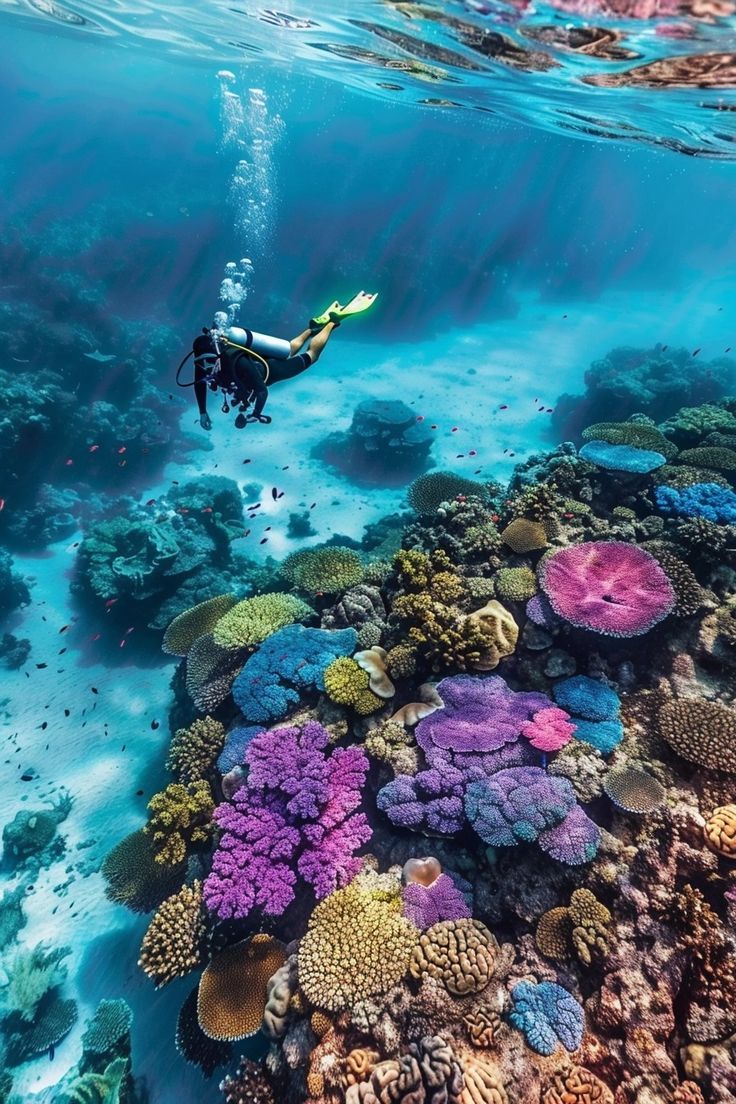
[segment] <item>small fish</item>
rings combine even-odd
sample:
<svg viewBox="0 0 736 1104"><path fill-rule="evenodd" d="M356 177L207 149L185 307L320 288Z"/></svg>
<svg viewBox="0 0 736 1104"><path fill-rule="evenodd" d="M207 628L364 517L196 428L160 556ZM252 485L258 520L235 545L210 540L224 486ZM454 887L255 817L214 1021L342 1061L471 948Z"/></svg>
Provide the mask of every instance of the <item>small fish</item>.
<svg viewBox="0 0 736 1104"><path fill-rule="evenodd" d="M67 708L65 708L64 711L64 715L65 717L69 717L70 715L70 710Z"/></svg>
<svg viewBox="0 0 736 1104"><path fill-rule="evenodd" d="M36 666L37 669L44 669L48 666L46 662L41 662L43 663L37 663Z"/></svg>
<svg viewBox="0 0 736 1104"><path fill-rule="evenodd" d="M499 406L499 410L504 410L508 409L508 405L507 404L503 404Z"/></svg>
<svg viewBox="0 0 736 1104"><path fill-rule="evenodd" d="M473 457L477 455L477 451L474 449L470 449L468 455L469 456Z"/></svg>
<svg viewBox="0 0 736 1104"><path fill-rule="evenodd" d="M244 459L242 462L243 465L248 464L252 462L250 458L246 458L248 459Z"/></svg>
<svg viewBox="0 0 736 1104"><path fill-rule="evenodd" d="M119 648L121 648L125 647L126 643L126 639L124 637L119 643Z"/></svg>
<svg viewBox="0 0 736 1104"><path fill-rule="evenodd" d="M136 796L142 796L144 792L142 789L140 789L136 791Z"/></svg>
<svg viewBox="0 0 736 1104"><path fill-rule="evenodd" d="M693 351L692 356L694 357L698 355L701 350L701 348L699 347Z"/></svg>
<svg viewBox="0 0 736 1104"><path fill-rule="evenodd" d="M126 631L126 635L128 635L134 631L135 631L135 626L130 626Z"/></svg>
<svg viewBox="0 0 736 1104"><path fill-rule="evenodd" d="M25 773L21 775L21 780L25 782L29 782L33 780L34 775L27 773Z"/></svg>
<svg viewBox="0 0 736 1104"><path fill-rule="evenodd" d="M565 319L567 319L568 315L567 314L563 314L562 318Z"/></svg>
<svg viewBox="0 0 736 1104"><path fill-rule="evenodd" d="M113 606L118 600L117 598L108 599L105 603L106 608L109 608Z"/></svg>
<svg viewBox="0 0 736 1104"><path fill-rule="evenodd" d="M156 730L160 727L160 723L156 720L152 720L150 728L155 731Z"/></svg>
<svg viewBox="0 0 736 1104"><path fill-rule="evenodd" d="M546 411L548 413L552 413L554 412L554 408L547 408Z"/></svg>
<svg viewBox="0 0 736 1104"><path fill-rule="evenodd" d="M266 527L265 526L264 532L268 532L270 531L272 527L270 526Z"/></svg>
<svg viewBox="0 0 736 1104"><path fill-rule="evenodd" d="M201 512L205 513L210 514L214 511L212 507L204 507Z"/></svg>
<svg viewBox="0 0 736 1104"><path fill-rule="evenodd" d="M289 470L290 465L284 465L281 470L284 471Z"/></svg>
<svg viewBox="0 0 736 1104"><path fill-rule="evenodd" d="M89 447L89 452L92 453L96 452L99 448L99 444L94 444Z"/></svg>
<svg viewBox="0 0 736 1104"><path fill-rule="evenodd" d="M310 510L315 508L317 506L317 502L313 502L310 506Z"/></svg>
<svg viewBox="0 0 736 1104"><path fill-rule="evenodd" d="M59 634L63 634L64 632L68 631L69 627L70 627L69 624L65 624L58 630Z"/></svg>
<svg viewBox="0 0 736 1104"><path fill-rule="evenodd" d="M421 415L419 415L415 417L417 422L422 422L425 420L425 416Z"/></svg>
<svg viewBox="0 0 736 1104"><path fill-rule="evenodd" d="M453 428L452 426L451 432L453 433L457 432L459 427L455 426Z"/></svg>
<svg viewBox="0 0 736 1104"><path fill-rule="evenodd" d="M251 531L251 529L246 529L245 531L244 529L243 537L246 538L250 535Z"/></svg>
<svg viewBox="0 0 736 1104"><path fill-rule="evenodd" d="M456 458L464 458L464 455L466 454L458 454L457 453Z"/></svg>
<svg viewBox="0 0 736 1104"><path fill-rule="evenodd" d="M123 744L121 748L121 753L124 752L125 752L127 744Z"/></svg>
<svg viewBox="0 0 736 1104"><path fill-rule="evenodd" d="M276 501L278 497L278 491L277 487L273 486L271 490L271 494L274 501Z"/></svg>
<svg viewBox="0 0 736 1104"><path fill-rule="evenodd" d="M64 648L60 649L58 653L56 654L61 655L62 655L66 653L67 649L65 646Z"/></svg>
<svg viewBox="0 0 736 1104"><path fill-rule="evenodd" d="M474 472L475 475L477 475L481 473L481 469L476 469Z"/></svg>
<svg viewBox="0 0 736 1104"><path fill-rule="evenodd" d="M727 353L731 351L731 347L730 346L725 349L725 353Z"/></svg>
<svg viewBox="0 0 736 1104"><path fill-rule="evenodd" d="M95 634L89 639L93 642L94 642L100 639L101 635L99 632Z"/></svg>
<svg viewBox="0 0 736 1104"><path fill-rule="evenodd" d="M50 1061L53 1061L55 1056L55 1048L53 1044L49 1046L49 1057Z"/></svg>
<svg viewBox="0 0 736 1104"><path fill-rule="evenodd" d="M42 731L45 731L48 726L48 721L43 721L45 722L42 722L40 726L39 726Z"/></svg>
<svg viewBox="0 0 736 1104"><path fill-rule="evenodd" d="M156 503L156 498L151 498L144 504L147 506L151 506Z"/></svg>
<svg viewBox="0 0 736 1104"><path fill-rule="evenodd" d="M91 688L91 692L96 695L100 692L98 690L96 687L92 686Z"/></svg>
<svg viewBox="0 0 736 1104"><path fill-rule="evenodd" d="M261 545L265 544L268 540L268 538L266 537L262 538L259 543Z"/></svg>
<svg viewBox="0 0 736 1104"><path fill-rule="evenodd" d="M0 498L0 512L5 509L6 501L4 498Z"/></svg>
<svg viewBox="0 0 736 1104"><path fill-rule="evenodd" d="M432 424L430 427L431 430L435 430L438 428L437 424Z"/></svg>
<svg viewBox="0 0 736 1104"><path fill-rule="evenodd" d="M285 492L284 491L280 491L277 497L279 499L283 497L284 497Z"/></svg>
<svg viewBox="0 0 736 1104"><path fill-rule="evenodd" d="M72 466L73 464L73 460L69 458L65 462L65 466Z"/></svg>

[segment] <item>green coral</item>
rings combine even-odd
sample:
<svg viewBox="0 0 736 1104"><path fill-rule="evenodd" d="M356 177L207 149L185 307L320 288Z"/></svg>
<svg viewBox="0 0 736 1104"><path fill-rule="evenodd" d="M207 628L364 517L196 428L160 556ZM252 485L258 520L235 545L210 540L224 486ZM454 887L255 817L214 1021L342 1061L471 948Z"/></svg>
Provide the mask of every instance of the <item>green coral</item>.
<svg viewBox="0 0 736 1104"><path fill-rule="evenodd" d="M165 631L162 646L164 653L185 657L194 643L198 638L211 632L217 624L236 604L237 600L232 594L224 594L209 599L198 604L175 617Z"/></svg>
<svg viewBox="0 0 736 1104"><path fill-rule="evenodd" d="M282 565L282 573L295 587L315 595L332 594L345 590L361 582L364 576L364 569L362 561L358 553L348 547L323 545L318 547L300 550L286 557Z"/></svg>
<svg viewBox="0 0 736 1104"><path fill-rule="evenodd" d="M351 657L340 657L332 662L326 669L324 675L325 690L329 698L337 704L348 706L363 716L377 711L383 703L381 699L369 689L370 676Z"/></svg>
<svg viewBox="0 0 736 1104"><path fill-rule="evenodd" d="M258 595L239 602L216 623L212 634L216 644L231 649L256 646L278 630L299 621L305 620L314 612L308 605L294 595L278 592Z"/></svg>
<svg viewBox="0 0 736 1104"><path fill-rule="evenodd" d="M23 1020L30 1022L34 1020L38 1006L47 993L61 985L66 977L66 968L63 964L63 959L71 952L68 947L50 949L40 942L34 948L19 950L10 962L7 969L8 982L3 993L3 1003L8 1010L17 1014Z"/></svg>
<svg viewBox="0 0 736 1104"><path fill-rule="evenodd" d="M678 457L678 463L685 465L691 465L708 470L725 471L736 471L736 451L728 448L710 447L697 447L682 451Z"/></svg>
<svg viewBox="0 0 736 1104"><path fill-rule="evenodd" d="M485 500L490 497L485 485L447 471L434 471L418 476L409 487L408 500L413 509L420 513L435 513L442 504L453 500L460 496L468 497L473 496Z"/></svg>
<svg viewBox="0 0 736 1104"><path fill-rule="evenodd" d="M178 729L172 738L166 763L167 768L174 774L180 783L189 783L206 778L212 770L215 762L222 749L225 738L225 729L223 723L209 716L195 720L188 728Z"/></svg>
<svg viewBox="0 0 736 1104"><path fill-rule="evenodd" d="M671 460L677 453L677 447L654 425L636 422L605 422L592 425L582 431L582 437L584 441L600 440L605 441L613 445L628 445L632 447L658 452Z"/></svg>
<svg viewBox="0 0 736 1104"><path fill-rule="evenodd" d="M101 999L93 1016L89 1022L82 1037L82 1046L85 1054L108 1055L128 1038L133 1019L133 1013L127 1002L121 998L115 999Z"/></svg>
<svg viewBox="0 0 736 1104"><path fill-rule="evenodd" d="M119 1057L106 1066L105 1070L101 1073L89 1071L77 1078L64 1092L61 1099L61 1104L119 1104L124 1080L127 1072L128 1062L127 1058Z"/></svg>
<svg viewBox="0 0 736 1104"><path fill-rule="evenodd" d="M537 593L538 588L535 573L527 567L500 568L495 577L496 592L501 599L508 601L524 601L529 599Z"/></svg>
<svg viewBox="0 0 736 1104"><path fill-rule="evenodd" d="M668 464L650 474L656 484L663 484L679 489L683 489L699 483L709 482L725 487L731 487L728 479L716 471L710 471L703 468L688 466L680 466Z"/></svg>
<svg viewBox="0 0 736 1104"><path fill-rule="evenodd" d="M101 870L106 883L105 891L108 898L114 902L122 904L136 912L150 912L181 887L186 870L185 864L166 866L156 862L156 849L152 836L141 828L125 837L109 852L103 862Z"/></svg>
<svg viewBox="0 0 736 1104"><path fill-rule="evenodd" d="M145 829L153 838L155 850L155 862L169 866L178 865L184 861L190 849L198 844L206 844L210 840L213 829L212 817L214 802L209 784L204 779L186 784L172 782L162 791L154 795L148 803L149 819Z"/></svg>
<svg viewBox="0 0 736 1104"><path fill-rule="evenodd" d="M416 774L418 769L418 756L412 733L401 723L389 719L377 725L366 734L364 745L365 751L371 758L390 764L397 774Z"/></svg>
<svg viewBox="0 0 736 1104"><path fill-rule="evenodd" d="M733 413L716 404L703 404L696 407L684 407L660 426L662 432L680 447L687 447L697 444L707 435L714 432L725 433L736 433L736 418Z"/></svg>
<svg viewBox="0 0 736 1104"><path fill-rule="evenodd" d="M458 575L452 562L446 552L438 549L430 554L415 550L402 550L395 556L394 565L401 588L410 593L426 593L431 599L447 603L455 602L464 596L465 590L463 581Z"/></svg>

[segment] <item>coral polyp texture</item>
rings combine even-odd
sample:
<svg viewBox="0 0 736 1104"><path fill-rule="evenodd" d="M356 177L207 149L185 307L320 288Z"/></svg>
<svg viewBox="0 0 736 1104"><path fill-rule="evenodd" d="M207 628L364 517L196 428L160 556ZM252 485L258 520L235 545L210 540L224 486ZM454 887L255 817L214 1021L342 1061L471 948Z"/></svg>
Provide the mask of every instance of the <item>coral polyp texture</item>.
<svg viewBox="0 0 736 1104"><path fill-rule="evenodd" d="M730 452L736 453L736 399L676 411L661 425L614 402L581 425L583 440L523 459L505 487L439 471L418 476L410 490L411 513L389 516L350 549L339 536L265 567L259 589L234 577L209 581L198 605L193 573L163 643L182 662L175 679L165 775L136 831L115 845L101 867L110 899L150 915L140 951L140 968L173 998L182 977L189 989L174 1032L181 1056L219 1084L227 1104L724 1104L736 1097L736 887L736 706L736 511ZM66 1005L58 964L41 954L35 964L8 951L25 921L25 891L68 846L64 804L11 811L3 830L4 856L19 883L0 903L0 937L17 1007L0 1013L13 1064L68 1031L76 1010ZM641 386L684 371L682 354L618 349L595 369L595 387L604 390L630 358L641 370ZM139 589L128 566L127 593L154 586L141 552Z"/></svg>
<svg viewBox="0 0 736 1104"><path fill-rule="evenodd" d="M606 635L628 637L643 635L670 613L674 605L674 593L667 577L655 559L639 547L616 541L604 542L594 541L558 550L543 561L540 571L541 585L555 612L573 625Z"/></svg>

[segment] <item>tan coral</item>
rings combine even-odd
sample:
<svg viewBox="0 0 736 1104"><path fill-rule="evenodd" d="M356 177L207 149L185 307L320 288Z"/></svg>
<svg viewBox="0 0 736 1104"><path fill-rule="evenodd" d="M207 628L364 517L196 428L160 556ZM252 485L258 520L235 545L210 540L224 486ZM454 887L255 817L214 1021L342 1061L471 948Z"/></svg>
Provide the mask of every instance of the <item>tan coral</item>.
<svg viewBox="0 0 736 1104"><path fill-rule="evenodd" d="M571 940L579 959L586 965L590 965L593 955L605 956L608 951L608 931L612 918L610 911L600 902L591 891L585 888L581 888L574 891L571 897L568 911L572 927Z"/></svg>
<svg viewBox="0 0 736 1104"><path fill-rule="evenodd" d="M706 1104L700 1087L693 1081L688 1080L681 1083L675 1090L673 1097L673 1104Z"/></svg>
<svg viewBox="0 0 736 1104"><path fill-rule="evenodd" d="M682 758L705 767L730 773L736 773L736 742L733 735L736 730L736 711L721 704L697 698L684 698L668 701L659 712L657 719L660 735Z"/></svg>
<svg viewBox="0 0 736 1104"><path fill-rule="evenodd" d="M187 728L178 729L172 738L166 763L167 768L174 774L179 782L186 783L197 781L207 776L221 751L225 740L225 729L222 723L209 716L197 719Z"/></svg>
<svg viewBox="0 0 736 1104"><path fill-rule="evenodd" d="M297 986L297 974L296 957L292 956L278 968L268 980L266 988L266 999L263 1016L262 1029L265 1035L273 1040L281 1038L286 1034L292 1002Z"/></svg>
<svg viewBox="0 0 736 1104"><path fill-rule="evenodd" d="M473 1045L488 1050L492 1045L501 1026L502 1021L499 1011L487 1004L483 1003L474 1005L463 1017L463 1023Z"/></svg>
<svg viewBox="0 0 736 1104"><path fill-rule="evenodd" d="M610 1089L589 1070L571 1063L567 1063L554 1071L542 1093L541 1104L613 1104L614 1096Z"/></svg>
<svg viewBox="0 0 736 1104"><path fill-rule="evenodd" d="M466 622L479 630L483 636L484 646L477 659L470 660L469 665L472 669L482 671L495 669L503 657L513 654L518 640L519 628L511 614L501 603L494 599L490 601L481 609L467 616Z"/></svg>
<svg viewBox="0 0 736 1104"><path fill-rule="evenodd" d="M368 649L356 652L353 657L356 663L370 676L369 683L370 690L382 699L389 699L395 695L395 688L387 672L386 665L387 652L384 648L375 645Z"/></svg>
<svg viewBox="0 0 736 1104"><path fill-rule="evenodd" d="M239 1040L255 1034L261 1026L267 999L268 981L285 962L285 951L283 945L273 937L262 932L224 949L207 966L200 979L197 1004L199 1026L209 1038L224 1041Z"/></svg>
<svg viewBox="0 0 736 1104"><path fill-rule="evenodd" d="M380 1055L375 1051L365 1048L356 1048L349 1053L345 1060L345 1085L350 1086L367 1080L373 1070L380 1060Z"/></svg>
<svg viewBox="0 0 736 1104"><path fill-rule="evenodd" d="M550 909L540 917L535 934L535 939L537 947L543 955L558 961L562 961L570 956L571 925L569 909L563 906Z"/></svg>
<svg viewBox="0 0 736 1104"><path fill-rule="evenodd" d="M154 915L143 938L138 964L149 977L160 987L177 978L185 976L200 964L206 927L205 911L203 903L201 882L195 880L191 886L185 886L162 903Z"/></svg>
<svg viewBox="0 0 736 1104"><path fill-rule="evenodd" d="M333 1027L333 1022L326 1014L320 1010L316 1010L310 1017L310 1025L316 1036L320 1039L329 1032Z"/></svg>
<svg viewBox="0 0 736 1104"><path fill-rule="evenodd" d="M508 1096L506 1092L501 1074L496 1067L486 1060L473 1056L461 1058L464 1085L461 1097L462 1104L508 1104Z"/></svg>
<svg viewBox="0 0 736 1104"><path fill-rule="evenodd" d="M546 548L548 544L546 529L539 521L532 521L526 518L514 518L501 533L501 538L517 555Z"/></svg>
<svg viewBox="0 0 736 1104"><path fill-rule="evenodd" d="M482 991L488 984L493 972L498 944L491 932L477 919L459 919L437 923L423 932L412 954L410 969L411 975L419 980L424 974L442 982L449 992L458 997Z"/></svg>
<svg viewBox="0 0 736 1104"><path fill-rule="evenodd" d="M705 841L712 850L725 858L736 859L736 804L726 804L715 809L707 821L704 830Z"/></svg>

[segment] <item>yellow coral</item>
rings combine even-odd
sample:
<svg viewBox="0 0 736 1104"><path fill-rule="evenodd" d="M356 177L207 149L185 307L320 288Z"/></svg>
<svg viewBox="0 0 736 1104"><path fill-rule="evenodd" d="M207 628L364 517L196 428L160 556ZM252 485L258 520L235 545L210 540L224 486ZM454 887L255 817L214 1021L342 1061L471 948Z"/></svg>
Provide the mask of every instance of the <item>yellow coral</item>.
<svg viewBox="0 0 736 1104"><path fill-rule="evenodd" d="M195 720L188 728L178 729L172 738L166 763L167 768L176 776L179 782L186 783L203 779L210 771L224 744L225 730L223 724L210 716Z"/></svg>
<svg viewBox="0 0 736 1104"><path fill-rule="evenodd" d="M185 976L198 966L201 960L202 946L206 929L205 910L202 897L202 884L196 880L191 886L185 885L175 894L166 899L158 909L150 923L143 939L138 964L159 988L176 978Z"/></svg>
<svg viewBox="0 0 736 1104"><path fill-rule="evenodd" d="M287 556L281 566L281 571L294 586L315 595L337 593L361 582L364 574L363 564L357 552L350 548L326 545L302 550Z"/></svg>
<svg viewBox="0 0 736 1104"><path fill-rule="evenodd" d="M339 657L326 668L324 676L325 691L330 699L338 704L352 707L359 714L366 715L376 711L382 704L381 699L369 689L370 677L367 671L363 670L354 659L347 657Z"/></svg>
<svg viewBox="0 0 736 1104"><path fill-rule="evenodd" d="M526 518L515 518L501 533L501 538L516 554L522 554L547 547L548 541L544 526L538 521L532 521Z"/></svg>
<svg viewBox="0 0 736 1104"><path fill-rule="evenodd" d="M298 954L299 981L304 994L314 1006L331 1011L352 1007L357 1001L386 992L401 980L407 971L412 951L419 934L418 929L402 915L399 887L385 891L372 887L371 881L359 876L348 886L333 893L317 905L311 916L307 931L300 944Z"/></svg>
<svg viewBox="0 0 736 1104"><path fill-rule="evenodd" d="M215 643L227 648L234 648L252 647L259 644L279 629L308 617L314 612L308 605L294 595L282 593L267 593L248 598L238 603L218 621L213 630L213 636Z"/></svg>
<svg viewBox="0 0 736 1104"><path fill-rule="evenodd" d="M495 577L496 588L499 598L510 601L525 601L531 598L537 593L538 587L535 573L528 567L500 568Z"/></svg>
<svg viewBox="0 0 736 1104"><path fill-rule="evenodd" d="M189 784L173 783L152 797L148 804L150 814L148 823L144 830L151 835L154 845L156 862L166 865L175 865L185 860L190 844L208 843L213 829L212 818L214 803L209 784L201 780Z"/></svg>
<svg viewBox="0 0 736 1104"><path fill-rule="evenodd" d="M211 632L217 623L236 603L237 599L232 594L225 594L204 601L178 615L169 625L165 632L162 645L163 652L177 656L186 656L194 643L198 638Z"/></svg>
<svg viewBox="0 0 736 1104"><path fill-rule="evenodd" d="M227 1041L239 1040L254 1034L260 1029L266 1004L268 980L286 961L285 947L271 935L260 933L228 947L213 958L203 973L199 983L197 1009L199 1025L204 1033L212 1039Z"/></svg>

